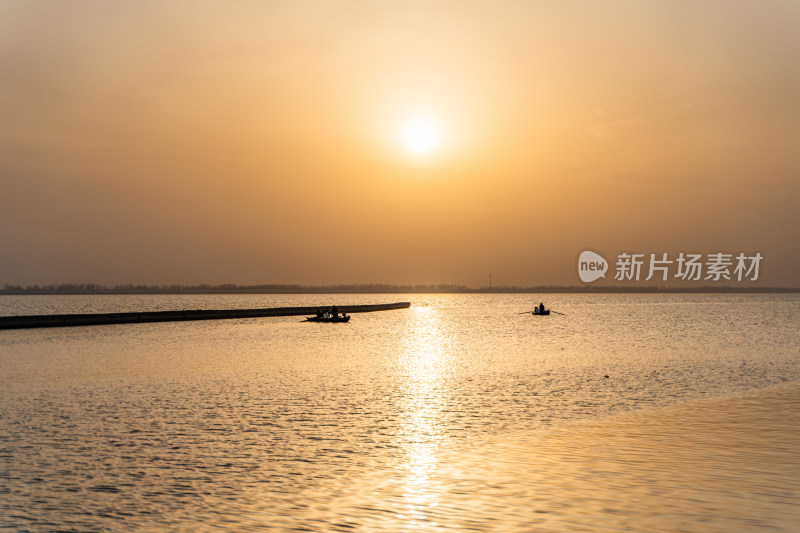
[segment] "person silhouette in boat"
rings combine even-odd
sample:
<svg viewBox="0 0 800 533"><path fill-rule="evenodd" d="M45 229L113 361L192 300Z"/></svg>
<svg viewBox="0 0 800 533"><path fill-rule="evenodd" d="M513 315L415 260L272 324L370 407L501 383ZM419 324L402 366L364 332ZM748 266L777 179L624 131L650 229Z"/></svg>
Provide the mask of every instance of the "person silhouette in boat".
<svg viewBox="0 0 800 533"><path fill-rule="evenodd" d="M317 307L316 314L317 318L321 318L323 317L323 313L322 309L318 308Z"/></svg>
<svg viewBox="0 0 800 533"><path fill-rule="evenodd" d="M336 305L333 305L331 312L333 318L338 318L338 309Z"/></svg>
<svg viewBox="0 0 800 533"><path fill-rule="evenodd" d="M538 307L535 307L534 312L536 314L541 314L545 312L545 308L543 303L541 301Z"/></svg>

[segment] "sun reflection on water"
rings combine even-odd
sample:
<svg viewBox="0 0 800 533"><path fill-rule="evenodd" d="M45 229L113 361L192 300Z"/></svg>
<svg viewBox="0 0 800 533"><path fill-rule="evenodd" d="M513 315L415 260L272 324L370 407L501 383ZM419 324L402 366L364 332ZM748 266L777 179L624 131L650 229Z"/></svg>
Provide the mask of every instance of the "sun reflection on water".
<svg viewBox="0 0 800 533"><path fill-rule="evenodd" d="M452 332L448 331L438 309L427 307L413 308L407 341L400 354L399 360L400 370L403 377L403 418L399 432L404 454L404 464L401 470L405 475L400 484L405 512L396 516L412 528L436 527L429 514L439 505L439 498L446 492L435 474L439 467L438 448L444 444L446 437L442 421L449 394L447 382L452 369Z"/></svg>

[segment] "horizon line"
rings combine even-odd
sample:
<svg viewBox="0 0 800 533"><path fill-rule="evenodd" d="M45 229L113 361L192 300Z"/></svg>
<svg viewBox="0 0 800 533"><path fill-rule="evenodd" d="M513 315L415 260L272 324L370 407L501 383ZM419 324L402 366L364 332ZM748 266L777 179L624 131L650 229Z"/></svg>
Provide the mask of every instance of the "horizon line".
<svg viewBox="0 0 800 533"><path fill-rule="evenodd" d="M0 290L0 294L10 295L35 294L208 294L273 294L358 293L367 294L404 293L606 293L789 293L800 293L800 287L765 286L755 287L728 285L672 286L640 286L624 285L618 286L596 285L557 285L474 287L455 284L342 284L320 285L284 284L256 284L248 285L230 284L166 285L120 284L111 286L95 283L61 283L42 285L37 284L24 286L6 283Z"/></svg>

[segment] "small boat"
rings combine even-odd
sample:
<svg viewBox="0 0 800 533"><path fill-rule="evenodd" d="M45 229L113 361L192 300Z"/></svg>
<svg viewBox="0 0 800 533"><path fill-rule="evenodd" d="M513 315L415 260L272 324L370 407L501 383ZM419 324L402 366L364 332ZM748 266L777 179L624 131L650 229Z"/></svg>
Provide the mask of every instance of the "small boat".
<svg viewBox="0 0 800 533"><path fill-rule="evenodd" d="M550 310L548 309L542 312L538 312L532 311L531 314L536 315L550 315Z"/></svg>
<svg viewBox="0 0 800 533"><path fill-rule="evenodd" d="M325 317L321 317L315 316L306 318L306 321L313 322L331 322L329 323L338 322L348 322L351 318L348 314L348 316Z"/></svg>

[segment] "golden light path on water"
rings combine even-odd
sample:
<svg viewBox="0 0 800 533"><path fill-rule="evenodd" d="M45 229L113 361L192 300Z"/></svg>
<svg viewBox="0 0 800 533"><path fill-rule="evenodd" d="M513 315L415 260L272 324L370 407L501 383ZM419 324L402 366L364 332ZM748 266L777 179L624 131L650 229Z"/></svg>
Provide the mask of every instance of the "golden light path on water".
<svg viewBox="0 0 800 533"><path fill-rule="evenodd" d="M443 492L442 487L437 487L433 474L437 466L437 448L445 437L439 425L445 391L441 378L449 371L450 357L447 338L442 330L441 318L435 308L431 307L414 308L415 333L407 337L408 343L399 362L406 378L403 428L405 452L407 460L403 485L406 512L396 517L413 527L427 522L431 526L436 526L435 522L429 521L429 512L436 507Z"/></svg>

